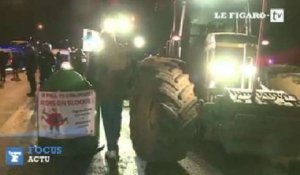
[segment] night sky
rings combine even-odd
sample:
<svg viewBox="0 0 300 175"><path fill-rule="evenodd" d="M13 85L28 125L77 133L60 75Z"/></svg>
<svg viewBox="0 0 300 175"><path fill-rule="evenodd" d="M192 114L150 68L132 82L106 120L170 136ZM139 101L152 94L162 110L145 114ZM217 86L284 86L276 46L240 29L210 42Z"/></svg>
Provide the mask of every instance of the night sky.
<svg viewBox="0 0 300 175"><path fill-rule="evenodd" d="M21 39L30 36L37 36L45 38L51 41L55 41L66 38L78 40L81 36L82 28L87 27L95 27L100 21L100 14L103 9L104 0L0 0L0 19L1 23L0 28L0 43L7 42L13 39ZM291 49L295 51L300 49L300 9L299 11L300 1L284 0L268 0L270 8L284 8L285 12L285 22L280 24L266 22L266 28L265 37L269 39L271 43L269 50L272 53L278 52L283 53ZM139 3L140 7L151 12L154 3L150 0L127 0L128 3ZM257 4L259 4L260 0L250 0L255 7L253 9L258 9ZM44 30L40 31L36 29L38 23L42 23L44 26Z"/></svg>
<svg viewBox="0 0 300 175"><path fill-rule="evenodd" d="M271 8L283 8L285 15L285 19L284 23L266 23L266 27L265 36L269 39L271 44L269 49L270 55L276 59L280 60L280 63L284 63L288 62L294 64L298 64L299 66L300 60L300 17L300 11L299 9L300 5L300 1L282 0L269 0L268 6Z"/></svg>
<svg viewBox="0 0 300 175"><path fill-rule="evenodd" d="M300 32L299 34L300 27L300 23L299 25L300 20L299 17L300 13L299 9L300 5L300 2L298 1L275 0L269 0L269 6L272 8L283 8L285 11L285 22L283 23L271 23L267 22L266 25L266 35L271 38L269 39L272 40L276 40L273 42L277 41L276 45L282 45L282 48L287 48L292 46L296 46L300 44Z"/></svg>
<svg viewBox="0 0 300 175"><path fill-rule="evenodd" d="M93 14L97 13L99 6L99 2L91 0L44 0L0 0L0 14L1 18L0 37L1 42L8 41L12 39L18 39L23 37L27 37L32 35L41 37L46 38L51 40L55 40L73 37L81 32L81 28L89 25L87 21L91 21ZM36 30L37 24L40 23L44 25L44 30L40 31Z"/></svg>

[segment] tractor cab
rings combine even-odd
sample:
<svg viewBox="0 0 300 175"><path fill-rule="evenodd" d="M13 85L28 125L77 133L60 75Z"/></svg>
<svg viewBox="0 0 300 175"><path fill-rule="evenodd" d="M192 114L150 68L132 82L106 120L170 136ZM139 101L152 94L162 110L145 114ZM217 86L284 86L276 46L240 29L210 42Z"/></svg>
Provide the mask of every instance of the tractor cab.
<svg viewBox="0 0 300 175"><path fill-rule="evenodd" d="M243 33L220 32L218 33L209 33L206 38L204 46L204 62L206 70L205 73L205 85L207 90L214 94L220 94L227 87L233 88L252 89L253 83L253 79L257 69L255 65L256 61L257 42L257 38L253 36L247 35Z"/></svg>

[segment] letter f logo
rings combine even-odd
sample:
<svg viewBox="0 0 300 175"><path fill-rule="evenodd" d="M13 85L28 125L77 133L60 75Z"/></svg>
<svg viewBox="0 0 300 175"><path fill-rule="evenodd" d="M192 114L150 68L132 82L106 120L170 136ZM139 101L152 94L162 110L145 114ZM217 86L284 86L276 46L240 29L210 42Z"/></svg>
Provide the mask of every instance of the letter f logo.
<svg viewBox="0 0 300 175"><path fill-rule="evenodd" d="M6 164L9 165L23 165L24 163L24 155L23 148L21 147L7 147L6 150Z"/></svg>

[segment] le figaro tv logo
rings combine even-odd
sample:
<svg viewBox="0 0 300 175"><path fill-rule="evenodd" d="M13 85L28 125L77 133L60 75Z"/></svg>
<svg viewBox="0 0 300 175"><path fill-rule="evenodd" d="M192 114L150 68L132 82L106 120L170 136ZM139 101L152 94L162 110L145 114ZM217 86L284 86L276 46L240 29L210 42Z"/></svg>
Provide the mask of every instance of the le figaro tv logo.
<svg viewBox="0 0 300 175"><path fill-rule="evenodd" d="M280 23L284 22L284 9L271 9L270 12L270 22Z"/></svg>
<svg viewBox="0 0 300 175"><path fill-rule="evenodd" d="M7 147L6 150L6 164L9 165L24 165L24 151L22 147Z"/></svg>
<svg viewBox="0 0 300 175"><path fill-rule="evenodd" d="M269 14L264 13L260 12L215 12L214 17L216 19L261 19L270 18L270 22L273 23L283 23L284 21L284 9L276 8L271 8Z"/></svg>

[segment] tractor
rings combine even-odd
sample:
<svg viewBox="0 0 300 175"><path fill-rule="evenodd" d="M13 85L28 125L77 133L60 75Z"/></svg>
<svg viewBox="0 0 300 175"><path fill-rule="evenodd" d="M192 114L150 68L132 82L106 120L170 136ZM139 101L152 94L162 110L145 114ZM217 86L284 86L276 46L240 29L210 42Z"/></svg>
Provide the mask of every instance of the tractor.
<svg viewBox="0 0 300 175"><path fill-rule="evenodd" d="M176 161L184 158L194 139L219 143L229 154L251 154L265 156L279 156L296 157L300 155L300 142L299 138L300 128L300 104L298 99L282 90L274 90L270 89L260 81L259 58L261 51L261 41L263 33L263 20L261 21L257 37L252 34L252 21L248 19L235 19L225 20L220 23L211 22L208 18L215 16L205 10L216 12L221 11L236 11L250 13L250 5L246 2L238 2L239 9L230 1L223 0L218 6L215 0L213 4L203 1L183 1L179 0L174 2L173 26L171 30L170 40L166 42L166 55L150 56L141 61L137 67L134 79L132 94L130 101L130 125L133 147L139 157L147 161Z"/></svg>

